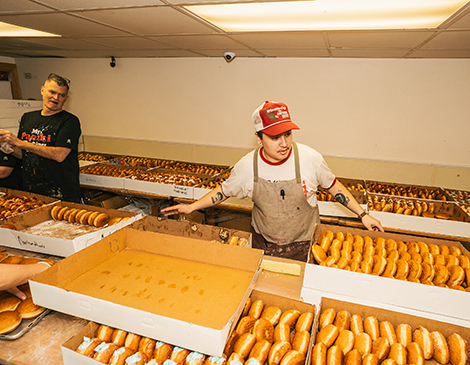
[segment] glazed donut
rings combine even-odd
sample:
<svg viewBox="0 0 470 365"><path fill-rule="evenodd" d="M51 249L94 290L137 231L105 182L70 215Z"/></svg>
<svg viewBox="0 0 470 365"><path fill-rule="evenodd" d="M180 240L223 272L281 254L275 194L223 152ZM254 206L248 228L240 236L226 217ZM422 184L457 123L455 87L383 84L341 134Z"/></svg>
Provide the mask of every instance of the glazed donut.
<svg viewBox="0 0 470 365"><path fill-rule="evenodd" d="M339 231L338 231L334 233L333 239L337 239L338 240L341 242L343 242L345 240L345 236L343 232Z"/></svg>
<svg viewBox="0 0 470 365"><path fill-rule="evenodd" d="M262 313L260 318L263 318L267 320L274 326L278 323L280 318L282 314L282 310L278 307L274 306L269 306L264 309Z"/></svg>
<svg viewBox="0 0 470 365"><path fill-rule="evenodd" d="M82 218L83 214L87 213L88 211L84 209L80 210L75 214L75 223L76 223L80 224L81 216Z"/></svg>
<svg viewBox="0 0 470 365"><path fill-rule="evenodd" d="M363 323L362 317L361 316L357 314L353 314L351 317L350 330L351 331L356 335L360 333L364 332Z"/></svg>
<svg viewBox="0 0 470 365"><path fill-rule="evenodd" d="M388 251L387 258L393 259L391 260L395 261L399 259L399 252L396 250L391 250L389 253Z"/></svg>
<svg viewBox="0 0 470 365"><path fill-rule="evenodd" d="M244 308L242 312L242 317L248 315L248 313L252 303L252 301L251 297L249 297L246 302Z"/></svg>
<svg viewBox="0 0 470 365"><path fill-rule="evenodd" d="M364 256L368 255L369 256L373 256L375 253L375 247L373 246L364 245L363 251L362 254Z"/></svg>
<svg viewBox="0 0 470 365"><path fill-rule="evenodd" d="M89 216L94 212L88 211L85 212L85 213L80 216L80 221L79 223L83 225L87 225L88 220Z"/></svg>
<svg viewBox="0 0 470 365"><path fill-rule="evenodd" d="M438 246L439 248L439 253L444 256L448 255L449 253L450 255L450 251L448 246L444 244L442 244Z"/></svg>
<svg viewBox="0 0 470 365"><path fill-rule="evenodd" d="M61 209L57 211L57 220L62 220L64 215L67 210L69 210L69 208L64 206L64 207L61 208Z"/></svg>
<svg viewBox="0 0 470 365"><path fill-rule="evenodd" d="M253 327L252 332L255 336L257 341L267 340L270 344L272 344L274 340L274 327L271 322L266 319L262 318L260 318L254 323Z"/></svg>
<svg viewBox="0 0 470 365"><path fill-rule="evenodd" d="M422 259L421 263L423 264L424 263L434 264L434 257L431 253L427 252L423 252L420 254Z"/></svg>
<svg viewBox="0 0 470 365"><path fill-rule="evenodd" d="M326 250L327 252L330 245L334 238L334 235L332 231L328 230L326 230L319 236L318 241L320 245L326 253Z"/></svg>
<svg viewBox="0 0 470 365"><path fill-rule="evenodd" d="M390 278L394 278L395 274L396 274L397 268L396 260L394 260L390 258L386 258L386 265L384 271L382 272L382 276L385 277Z"/></svg>
<svg viewBox="0 0 470 365"><path fill-rule="evenodd" d="M73 209L71 213L68 215L68 219L66 219L70 222L68 223L74 223L76 222L75 218L77 214L80 210L81 209Z"/></svg>
<svg viewBox="0 0 470 365"><path fill-rule="evenodd" d="M238 353L242 358L246 359L250 353L253 347L256 342L256 336L250 333L245 333L239 336L239 338L234 345L234 352Z"/></svg>
<svg viewBox="0 0 470 365"><path fill-rule="evenodd" d="M251 304L250 309L248 315L252 317L253 318L258 319L260 316L264 307L264 302L261 300L256 300Z"/></svg>
<svg viewBox="0 0 470 365"><path fill-rule="evenodd" d="M140 342L141 336L133 333L128 333L125 340L124 345L125 347L129 348L135 352L139 349L138 348Z"/></svg>
<svg viewBox="0 0 470 365"><path fill-rule="evenodd" d="M155 347L154 353L152 358L156 360L159 364L163 364L165 361L169 359L173 350L173 345L168 344L161 341L157 341Z"/></svg>
<svg viewBox="0 0 470 365"><path fill-rule="evenodd" d="M108 215L104 213L100 213L94 218L93 222L92 226L93 225L98 228L100 228L104 226L108 223L109 217Z"/></svg>
<svg viewBox="0 0 470 365"><path fill-rule="evenodd" d="M407 351L405 347L401 344L397 342L390 347L390 352L388 358L394 360L399 365L406 365L407 363Z"/></svg>
<svg viewBox="0 0 470 365"><path fill-rule="evenodd" d="M118 344L101 342L94 350L95 351L93 357L96 360L107 365L111 358L114 353L119 347Z"/></svg>
<svg viewBox="0 0 470 365"><path fill-rule="evenodd" d="M93 211L88 217L86 223L87 224L91 226L93 225L94 221L94 220L100 213L101 212Z"/></svg>
<svg viewBox="0 0 470 365"><path fill-rule="evenodd" d="M317 343L321 342L325 344L328 349L336 340L339 334L339 330L335 325L331 324L330 324L322 328L317 334L316 339L316 343Z"/></svg>
<svg viewBox="0 0 470 365"><path fill-rule="evenodd" d="M334 345L330 347L329 347L327 351L326 364L329 365L342 365L343 359L343 352L341 348L338 346Z"/></svg>
<svg viewBox="0 0 470 365"><path fill-rule="evenodd" d="M406 346L407 354L407 364L421 365L425 365L425 361L423 353L421 347L415 342L411 342Z"/></svg>
<svg viewBox="0 0 470 365"><path fill-rule="evenodd" d="M67 210L66 210L62 218L63 220L68 221L69 219L70 214L75 211L76 211L76 208L71 208Z"/></svg>
<svg viewBox="0 0 470 365"><path fill-rule="evenodd" d="M458 260L459 260L459 264L463 269L467 269L470 268L470 258L462 254L462 255L457 256Z"/></svg>
<svg viewBox="0 0 470 365"><path fill-rule="evenodd" d="M350 326L351 319L351 315L349 311L345 310L340 310L342 311L337 312L334 323L333 324L337 327L340 332L343 330L349 330Z"/></svg>
<svg viewBox="0 0 470 365"><path fill-rule="evenodd" d="M271 347L268 355L267 362L268 360L268 365L278 365L283 357L288 352L292 349L290 342L286 341L276 341ZM325 357L326 355L326 347L325 349Z"/></svg>
<svg viewBox="0 0 470 365"><path fill-rule="evenodd" d="M236 245L234 246L238 245L238 242L239 238L236 236L231 236L228 241L227 244L230 245Z"/></svg>
<svg viewBox="0 0 470 365"><path fill-rule="evenodd" d="M396 327L395 334L396 332L397 342L401 343L406 349L407 344L411 342L412 342L412 329L410 325L408 324L400 324Z"/></svg>
<svg viewBox="0 0 470 365"><path fill-rule="evenodd" d="M291 350L285 354L281 361L280 365L301 365L305 363L305 356L303 353L293 350Z"/></svg>
<svg viewBox="0 0 470 365"><path fill-rule="evenodd" d="M319 330L320 330L324 327L329 324L333 324L336 316L336 310L333 308L327 308L322 311L319 320Z"/></svg>
<svg viewBox="0 0 470 365"><path fill-rule="evenodd" d="M383 361L382 361L381 365L398 365L396 361L392 359L388 358L386 359Z"/></svg>
<svg viewBox="0 0 470 365"><path fill-rule="evenodd" d="M142 337L139 343L138 351L145 354L147 358L147 359L151 359L152 356L155 350L156 340L146 337Z"/></svg>
<svg viewBox="0 0 470 365"><path fill-rule="evenodd" d="M396 261L397 265L397 271L395 277L396 278L402 280L406 280L407 276L408 278L409 270L409 265L408 261L412 261L410 260L407 261L403 259L400 259Z"/></svg>
<svg viewBox="0 0 470 365"><path fill-rule="evenodd" d="M96 337L102 341L107 342L105 343L111 342L112 337L114 330L114 329L105 325L101 324L99 327L97 332Z"/></svg>
<svg viewBox="0 0 470 365"><path fill-rule="evenodd" d="M432 358L433 354L433 345L430 333L425 327L421 326L418 327L418 328L414 330L413 335L413 342L416 342L420 347L422 351L424 358L424 359L428 360Z"/></svg>
<svg viewBox="0 0 470 365"><path fill-rule="evenodd" d="M450 355L450 363L453 365L464 365L468 363L468 354L467 343L459 334L455 333L447 337L447 341Z"/></svg>
<svg viewBox="0 0 470 365"><path fill-rule="evenodd" d="M440 331L434 331L430 333L433 345L433 359L443 365L448 364L450 357L448 344L446 339Z"/></svg>
<svg viewBox="0 0 470 365"><path fill-rule="evenodd" d="M111 342L118 344L121 348L124 345L125 339L127 336L127 332L119 329L115 329L113 332L111 339Z"/></svg>
<svg viewBox="0 0 470 365"><path fill-rule="evenodd" d="M290 327L285 323L279 323L275 326L274 331L274 342L281 341L286 341L290 343L291 342L290 333Z"/></svg>
<svg viewBox="0 0 470 365"><path fill-rule="evenodd" d="M111 226L116 224L120 222L123 219L120 217L116 217L112 218L108 223L108 226Z"/></svg>
<svg viewBox="0 0 470 365"><path fill-rule="evenodd" d="M356 349L353 349L347 353L344 358L344 365L362 365L362 356L360 352Z"/></svg>
<svg viewBox="0 0 470 365"><path fill-rule="evenodd" d="M247 363L248 362L252 359L256 359L259 363L260 364L264 364L268 356L272 343L266 340L260 340L262 341L257 341L253 346L249 354Z"/></svg>
<svg viewBox="0 0 470 365"><path fill-rule="evenodd" d="M406 251L399 251L399 261L400 259L406 261L412 260L411 259L411 254Z"/></svg>
<svg viewBox="0 0 470 365"><path fill-rule="evenodd" d="M240 336L236 331L232 331L232 332L224 348L223 354L225 357L229 357L234 351L233 349L234 345Z"/></svg>
<svg viewBox="0 0 470 365"><path fill-rule="evenodd" d="M312 349L310 356L311 356L311 365L326 365L327 348L325 344L320 342L320 343L315 344ZM356 364L359 365L361 364Z"/></svg>
<svg viewBox="0 0 470 365"><path fill-rule="evenodd" d="M440 254L439 246L435 244L431 243L429 243L428 245L427 243L429 254L430 252L433 256L434 255Z"/></svg>
<svg viewBox="0 0 470 365"><path fill-rule="evenodd" d="M355 340L355 336L353 332L345 329L341 331L335 341L334 345L340 347L343 353L343 355L346 355L349 351L353 349Z"/></svg>
<svg viewBox="0 0 470 365"><path fill-rule="evenodd" d="M363 322L364 328L364 332L368 334L370 336L371 340L375 340L380 336L379 327L379 323L376 317L372 316L369 316L364 319L364 324Z"/></svg>
<svg viewBox="0 0 470 365"><path fill-rule="evenodd" d="M420 263L424 260L423 259L421 255L421 253L412 252L411 255L411 260L413 260L419 263Z"/></svg>
<svg viewBox="0 0 470 365"><path fill-rule="evenodd" d="M171 360L177 364L180 365L184 364L185 361L187 356L188 356L191 351L187 349L181 347L175 346L174 347L170 356L170 360Z"/></svg>
<svg viewBox="0 0 470 365"><path fill-rule="evenodd" d="M343 242L338 240L339 239L333 239L328 250L328 251L332 249L333 248L339 250L337 251L341 251L341 250L343 246ZM344 243L345 245L349 243L349 241L344 241Z"/></svg>
<svg viewBox="0 0 470 365"><path fill-rule="evenodd" d="M97 338L93 338L91 339L87 337L84 337L82 342L79 346L77 350L77 352L88 357L92 357L95 349L102 341Z"/></svg>
<svg viewBox="0 0 470 365"><path fill-rule="evenodd" d="M303 312L299 317L295 325L295 330L298 331L310 331L311 327L313 323L313 313L309 312Z"/></svg>
<svg viewBox="0 0 470 365"><path fill-rule="evenodd" d="M435 266L434 264L435 273L433 281L434 285L438 285L445 284L447 281L449 277L449 271L447 267L441 264L436 264Z"/></svg>
<svg viewBox="0 0 470 365"><path fill-rule="evenodd" d="M241 318L238 323L235 331L240 335L251 331L254 325L257 320L254 318L248 315Z"/></svg>
<svg viewBox="0 0 470 365"><path fill-rule="evenodd" d="M397 339L394 327L393 326L389 321L381 321L379 325L379 329L380 337L383 337L387 339L390 345L390 346L397 342Z"/></svg>
<svg viewBox="0 0 470 365"><path fill-rule="evenodd" d="M448 268L449 274L449 278L446 283L450 288L456 287L462 284L465 279L465 271L461 266L457 265L453 265L449 267Z"/></svg>
<svg viewBox="0 0 470 365"><path fill-rule="evenodd" d="M291 309L286 311L284 311L279 320L279 324L283 323L287 324L290 328L294 328L295 324L297 320L300 316L300 311L296 309Z"/></svg>
<svg viewBox="0 0 470 365"><path fill-rule="evenodd" d="M382 275L382 274L385 269L387 265L387 261L385 257L378 255L374 255L373 258L374 264L373 262L372 273L374 275L378 275L378 276Z"/></svg>
<svg viewBox="0 0 470 365"><path fill-rule="evenodd" d="M296 331L292 341L292 349L301 352L305 355L306 355L309 347L310 341L310 334L308 331L304 330L299 330L301 331Z"/></svg>
<svg viewBox="0 0 470 365"><path fill-rule="evenodd" d="M351 254L351 261L360 262L362 261L362 255L361 253L357 251L353 251Z"/></svg>
<svg viewBox="0 0 470 365"><path fill-rule="evenodd" d="M363 259L363 260L360 264L360 268L363 273L367 274L371 274L372 272L372 268L373 266L369 263Z"/></svg>
<svg viewBox="0 0 470 365"><path fill-rule="evenodd" d="M459 265L459 261L457 257L457 256L451 254L444 256L445 260L445 266L448 267L455 265Z"/></svg>
<svg viewBox="0 0 470 365"><path fill-rule="evenodd" d="M435 271L434 267L432 264L425 262L423 262L422 267L422 273L419 279L420 279L421 282L427 281L431 281L434 279Z"/></svg>
<svg viewBox="0 0 470 365"><path fill-rule="evenodd" d="M63 208L62 206L58 205L55 206L51 209L50 214L52 219L57 220L57 214L59 210Z"/></svg>
<svg viewBox="0 0 470 365"><path fill-rule="evenodd" d="M409 270L407 278L408 280L413 279L418 279L421 277L422 271L422 267L421 263L416 260L413 259L409 261Z"/></svg>
<svg viewBox="0 0 470 365"><path fill-rule="evenodd" d="M388 357L390 350L390 344L387 338L383 337L379 337L379 338L373 341L372 344L372 348L371 353L376 355L379 361L380 362L381 362Z"/></svg>
<svg viewBox="0 0 470 365"><path fill-rule="evenodd" d="M445 256L441 254L436 254L438 255L433 255L434 261L434 265L440 264L445 266L446 263Z"/></svg>
<svg viewBox="0 0 470 365"><path fill-rule="evenodd" d="M354 349L357 349L360 353L362 357L366 354L371 352L372 348L372 341L371 337L368 333L364 332L365 333L358 334L355 338Z"/></svg>

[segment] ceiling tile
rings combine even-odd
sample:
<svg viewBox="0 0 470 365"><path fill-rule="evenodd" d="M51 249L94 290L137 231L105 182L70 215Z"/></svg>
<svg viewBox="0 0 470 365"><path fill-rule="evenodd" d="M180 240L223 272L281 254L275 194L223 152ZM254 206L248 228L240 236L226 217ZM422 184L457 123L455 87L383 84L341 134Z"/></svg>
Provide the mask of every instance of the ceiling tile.
<svg viewBox="0 0 470 365"><path fill-rule="evenodd" d="M328 32L328 39L331 47L371 48L384 48L388 47L395 48L412 48L418 45L434 34L436 32L428 31L401 31L395 32L389 31L385 32L381 31L373 32L360 32L356 31L346 32L332 32Z"/></svg>
<svg viewBox="0 0 470 365"><path fill-rule="evenodd" d="M330 57L329 52L325 49L257 49L261 52L268 57L281 57L285 58L290 57L295 57L299 58L308 57Z"/></svg>
<svg viewBox="0 0 470 365"><path fill-rule="evenodd" d="M40 4L35 3L28 0L1 0L0 10L0 14L11 12L34 11L38 11L49 10L49 8L44 6Z"/></svg>
<svg viewBox="0 0 470 365"><path fill-rule="evenodd" d="M292 48L326 48L323 35L321 32L266 32L260 33L251 32L247 33L238 33L230 34L230 37L242 43L254 48L281 48L285 49Z"/></svg>
<svg viewBox="0 0 470 365"><path fill-rule="evenodd" d="M233 49L237 50L240 49L246 49L246 47L224 35L194 35L180 36L174 36L149 37L163 43L170 45L177 48L192 49L198 48L199 49L226 49L224 50Z"/></svg>
<svg viewBox="0 0 470 365"><path fill-rule="evenodd" d="M43 3L54 7L60 9L64 10L69 9L85 9L102 8L123 7L136 6L149 5L162 4L162 2L158 0L116 0L98 0L100 1L92 0L39 0ZM14 1L16 0L9 0Z"/></svg>
<svg viewBox="0 0 470 365"><path fill-rule="evenodd" d="M387 48L379 49L368 49L336 48L332 48L331 51L333 57L359 58L401 58L409 52L409 49L385 49Z"/></svg>
<svg viewBox="0 0 470 365"><path fill-rule="evenodd" d="M470 31L470 11L466 11L468 12L462 17L450 25L447 29L469 29Z"/></svg>
<svg viewBox="0 0 470 365"><path fill-rule="evenodd" d="M438 34L438 35L421 47L421 49L465 49L470 50L470 30L466 31L444 31Z"/></svg>
<svg viewBox="0 0 470 365"><path fill-rule="evenodd" d="M148 50L157 49L173 49L174 47L161 43L156 40L154 40L136 36L131 36L127 37L104 37L82 38L80 39L86 40L95 44L99 44L115 48L133 50L139 49L141 50L150 49Z"/></svg>
<svg viewBox="0 0 470 365"><path fill-rule="evenodd" d="M470 49L466 50L424 50L420 49L413 52L406 58L470 58Z"/></svg>
<svg viewBox="0 0 470 365"><path fill-rule="evenodd" d="M45 45L56 48L60 49L81 50L98 49L103 48L107 48L103 44L95 43L93 41L80 40L71 38L61 37L42 37L38 38L37 37L33 38L27 38L32 41L39 45Z"/></svg>

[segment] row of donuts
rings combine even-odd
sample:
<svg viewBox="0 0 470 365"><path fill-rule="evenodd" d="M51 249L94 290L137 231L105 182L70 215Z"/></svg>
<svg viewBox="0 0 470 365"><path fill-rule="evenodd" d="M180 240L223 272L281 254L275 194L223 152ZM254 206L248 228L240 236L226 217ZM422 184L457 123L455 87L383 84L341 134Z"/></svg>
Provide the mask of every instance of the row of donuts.
<svg viewBox="0 0 470 365"><path fill-rule="evenodd" d="M411 241L405 242L389 238L377 237L373 239L368 236L363 237L359 234L345 233L338 231L334 233L330 230L326 230L320 235L311 248L311 253L316 263L320 265L369 274L426 284L446 287L461 290L470 291L470 258L463 254L462 250L456 246L430 244L420 241Z"/></svg>
<svg viewBox="0 0 470 365"><path fill-rule="evenodd" d="M17 214L40 207L46 204L44 202L34 197L20 196L16 196L10 193L0 196L0 219L9 217L13 215Z"/></svg>
<svg viewBox="0 0 470 365"><path fill-rule="evenodd" d="M357 314L352 314L346 310L337 311L333 308L326 308L320 314L316 339L311 355L311 365L404 365L409 364L424 365L426 360L434 360L440 364L463 365L469 364L469 349L467 341L458 333L454 333L446 338L440 331L435 330L429 331L425 326L419 326L413 329L409 324L401 323L395 327L387 320L379 321L374 315L363 318Z"/></svg>
<svg viewBox="0 0 470 365"><path fill-rule="evenodd" d="M110 222L109 217L106 213L92 211L85 209L73 208L66 206L57 205L52 208L50 213L53 220L61 220L66 221L70 223L75 223L84 225L88 225L100 228L106 225L110 226L115 224L124 219L119 217L113 218Z"/></svg>

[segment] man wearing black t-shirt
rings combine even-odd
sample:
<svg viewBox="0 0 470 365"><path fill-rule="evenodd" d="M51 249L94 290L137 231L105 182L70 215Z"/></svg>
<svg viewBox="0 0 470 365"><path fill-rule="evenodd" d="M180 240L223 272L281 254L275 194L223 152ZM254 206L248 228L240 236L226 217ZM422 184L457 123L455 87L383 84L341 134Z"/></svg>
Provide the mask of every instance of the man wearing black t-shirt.
<svg viewBox="0 0 470 365"><path fill-rule="evenodd" d="M0 142L8 142L13 148L13 155L22 159L23 181L23 190L71 202L80 202L81 198L79 179L78 146L78 141L81 134L81 128L79 120L75 115L63 110L63 106L68 97L69 87L69 80L55 74L50 74L41 89L41 93L43 100L43 109L26 113L22 116L17 137L9 131L0 129Z"/></svg>

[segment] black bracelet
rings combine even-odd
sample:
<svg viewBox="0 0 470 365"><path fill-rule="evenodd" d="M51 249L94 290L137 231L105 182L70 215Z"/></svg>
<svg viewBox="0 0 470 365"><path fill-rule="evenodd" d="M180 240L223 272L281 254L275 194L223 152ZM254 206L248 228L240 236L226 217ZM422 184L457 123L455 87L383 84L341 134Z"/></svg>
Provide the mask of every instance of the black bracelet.
<svg viewBox="0 0 470 365"><path fill-rule="evenodd" d="M363 217L368 214L366 211L363 211L359 216L358 214L358 218L362 220Z"/></svg>

